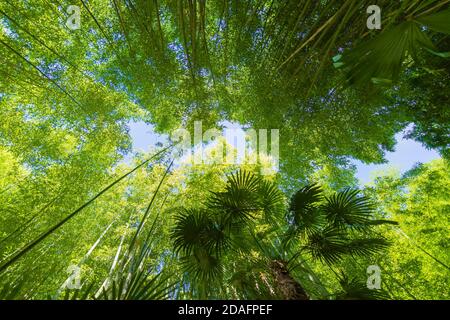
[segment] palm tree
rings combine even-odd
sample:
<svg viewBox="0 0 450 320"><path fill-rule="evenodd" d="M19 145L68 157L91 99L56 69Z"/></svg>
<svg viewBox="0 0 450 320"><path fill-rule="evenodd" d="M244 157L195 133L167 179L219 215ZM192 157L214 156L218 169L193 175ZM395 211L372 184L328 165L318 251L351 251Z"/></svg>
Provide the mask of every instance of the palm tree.
<svg viewBox="0 0 450 320"><path fill-rule="evenodd" d="M304 262L305 256L318 260L330 267L347 256L366 256L377 252L388 246L388 241L373 234L372 228L380 224L395 223L387 220L376 220L373 216L374 209L369 199L360 195L357 190L346 189L326 197L319 186L314 184L303 187L292 196L287 207L285 197L274 183L254 174L244 171L239 171L228 176L225 191L213 192L199 208L183 208L176 216L171 236L176 250L188 276L192 292L202 298L213 297L229 294L237 298L264 298L297 299L324 298L329 296L326 289ZM357 294L355 282L352 286L347 285L346 295L367 298L371 293L364 291L366 296ZM319 294L310 292L303 285L310 278L314 279L312 285L319 287ZM220 287L223 281L228 281L233 289ZM302 269L303 277L293 271L298 268ZM341 292L336 297L344 297Z"/></svg>

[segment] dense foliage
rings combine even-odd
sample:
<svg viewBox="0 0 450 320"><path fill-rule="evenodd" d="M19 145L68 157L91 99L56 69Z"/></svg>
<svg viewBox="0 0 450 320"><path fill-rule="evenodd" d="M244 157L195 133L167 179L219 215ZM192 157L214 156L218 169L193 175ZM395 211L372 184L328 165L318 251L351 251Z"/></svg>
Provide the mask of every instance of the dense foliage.
<svg viewBox="0 0 450 320"><path fill-rule="evenodd" d="M449 299L449 229L450 63L450 8L447 0L390 1L172 0L47 0L5 1L0 2L0 283L0 299L151 299L228 298L251 299ZM237 123L245 129L280 129L280 171L261 176L261 169L273 170L269 159L237 164L191 164L181 157L170 137L165 146L155 145L150 152L133 154L129 126L134 120L152 124L157 132L168 134L181 127L193 132L195 121L202 121L204 128L223 128L225 121ZM407 137L438 151L443 158L418 166L404 174L383 174L366 186L358 185L352 160L382 164L385 152L395 150L395 135L408 127ZM368 30L366 8L374 3L382 8L382 30ZM376 265L381 271L381 290L366 286L367 267ZM69 4L80 7L80 28L68 28ZM81 288L69 288L73 268L80 268Z"/></svg>

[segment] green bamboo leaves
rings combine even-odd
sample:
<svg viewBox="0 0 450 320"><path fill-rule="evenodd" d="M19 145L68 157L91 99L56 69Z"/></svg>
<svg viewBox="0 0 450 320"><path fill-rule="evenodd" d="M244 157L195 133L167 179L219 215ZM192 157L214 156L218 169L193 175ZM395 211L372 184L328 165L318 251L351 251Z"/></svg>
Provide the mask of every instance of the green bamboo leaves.
<svg viewBox="0 0 450 320"><path fill-rule="evenodd" d="M131 170L117 179L102 190L93 197L88 201L74 211L69 214L64 218L34 240L19 250L11 257L2 262L0 266L0 274L7 269L7 268L18 260L29 251L33 249L37 245L44 240L85 208L95 201L99 197L110 189L115 185L124 179L156 157L166 152L172 148L172 145L161 150L155 154L151 157L142 162Z"/></svg>

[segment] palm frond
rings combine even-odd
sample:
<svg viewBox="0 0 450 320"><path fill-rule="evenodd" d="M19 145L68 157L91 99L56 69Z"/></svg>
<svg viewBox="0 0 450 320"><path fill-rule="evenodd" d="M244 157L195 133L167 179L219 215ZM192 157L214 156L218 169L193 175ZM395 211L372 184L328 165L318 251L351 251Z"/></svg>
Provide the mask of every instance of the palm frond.
<svg viewBox="0 0 450 320"><path fill-rule="evenodd" d="M222 222L228 225L244 222L247 220L255 218L258 211L261 210L261 205L258 196L258 192L260 188L261 179L257 176L247 171L238 171L238 172L230 175L227 180L226 191L222 192L212 192L207 203L207 207L219 213L222 217Z"/></svg>
<svg viewBox="0 0 450 320"><path fill-rule="evenodd" d="M258 210L258 200L255 194L243 189L235 189L235 190L224 192L217 192L211 193L211 195L208 199L207 207L219 214L223 223L228 226L235 224L243 225L244 222L256 218L256 213Z"/></svg>
<svg viewBox="0 0 450 320"><path fill-rule="evenodd" d="M218 257L211 254L206 250L202 248L195 250L189 255L182 258L181 261L184 268L190 275L193 279L198 280L203 283L207 283L211 281L217 280L221 275L223 271L221 262Z"/></svg>
<svg viewBox="0 0 450 320"><path fill-rule="evenodd" d="M372 225L373 226L386 224L395 225L399 225L399 223L395 221L382 219L378 219L374 220L371 220L367 222L368 225Z"/></svg>
<svg viewBox="0 0 450 320"><path fill-rule="evenodd" d="M337 55L333 59L337 68L343 67L346 73L347 81L352 84L362 85L366 85L370 83L390 83L398 79L403 63L408 56L415 58L421 49L436 51L436 49L429 37L422 31L418 23L411 21L406 21L382 33L376 37L368 41L363 43L342 55Z"/></svg>
<svg viewBox="0 0 450 320"><path fill-rule="evenodd" d="M350 239L345 231L340 228L330 225L324 229L308 236L307 244L301 248L310 253L312 257L328 264L333 264L341 261L345 255L360 256L368 256L384 249L389 245L389 242L382 238L370 238Z"/></svg>
<svg viewBox="0 0 450 320"><path fill-rule="evenodd" d="M259 185L258 191L257 191L260 198L260 205L264 213L265 217L267 221L272 221L276 217L283 211L284 207L284 196L276 184L270 181L262 180Z"/></svg>
<svg viewBox="0 0 450 320"><path fill-rule="evenodd" d="M429 28L434 31L447 34L450 34L450 24L448 23L450 20L450 9L446 9L446 10L441 11L431 15L416 18L415 20L419 23Z"/></svg>
<svg viewBox="0 0 450 320"><path fill-rule="evenodd" d="M325 202L321 208L325 214L327 221L334 226L340 228L352 228L361 230L367 228L369 223L371 222L372 213L374 212L374 207L369 198L359 195L359 190L345 189L345 190L327 197Z"/></svg>
<svg viewBox="0 0 450 320"><path fill-rule="evenodd" d="M308 237L307 243L302 249L307 251L314 258L324 262L328 264L332 264L337 262L341 260L344 255L348 252L347 245L347 239L345 234L340 230L331 226L330 226L320 231L315 232Z"/></svg>
<svg viewBox="0 0 450 320"><path fill-rule="evenodd" d="M341 279L340 283L342 290L334 295L336 300L384 300L389 298L389 296L384 290L368 289L367 284L355 278L350 279L345 276Z"/></svg>
<svg viewBox="0 0 450 320"><path fill-rule="evenodd" d="M289 211L287 216L289 223L295 226L300 231L304 231L307 233L312 233L318 231L322 226L324 221L318 205L323 200L322 189L318 184L311 184L302 188L293 195L290 201Z"/></svg>
<svg viewBox="0 0 450 320"><path fill-rule="evenodd" d="M226 187L227 191L236 190L246 190L250 192L256 193L258 190L260 181L260 177L259 177L252 173L248 171L243 170L239 170L238 172L232 174L227 177L227 185Z"/></svg>
<svg viewBox="0 0 450 320"><path fill-rule="evenodd" d="M136 272L130 273L121 273L116 276L116 278L111 281L107 289L103 288L103 289L97 299L112 300L162 300L167 299L169 291L175 287L173 283L169 281L169 277L158 274L154 275L151 270L142 269Z"/></svg>
<svg viewBox="0 0 450 320"><path fill-rule="evenodd" d="M62 300L83 300L94 299L95 297L95 291L93 291L93 290L95 286L95 282L90 282L92 283L88 286L87 287L84 283L79 289L75 289L71 290L67 288L66 288L61 292L56 295L58 295L62 293Z"/></svg>
<svg viewBox="0 0 450 320"><path fill-rule="evenodd" d="M194 250L202 248L220 255L220 254L225 248L229 246L229 240L220 224L212 219L211 214L206 211L202 211L194 209L183 209L183 211L175 217L176 222L171 234L174 244L175 250L178 254L180 252L186 255L190 255Z"/></svg>
<svg viewBox="0 0 450 320"><path fill-rule="evenodd" d="M389 242L382 238L364 238L362 239L358 239L350 240L346 245L346 251L350 254L354 256L367 256L378 252L384 249L389 246Z"/></svg>

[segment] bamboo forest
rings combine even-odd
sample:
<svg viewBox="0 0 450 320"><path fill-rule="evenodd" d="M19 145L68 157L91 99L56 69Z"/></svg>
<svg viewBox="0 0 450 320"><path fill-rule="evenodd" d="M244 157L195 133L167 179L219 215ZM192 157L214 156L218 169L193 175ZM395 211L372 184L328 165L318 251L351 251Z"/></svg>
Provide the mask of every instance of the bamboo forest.
<svg viewBox="0 0 450 320"><path fill-rule="evenodd" d="M450 300L450 1L444 0L0 0L0 300Z"/></svg>

